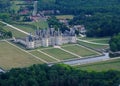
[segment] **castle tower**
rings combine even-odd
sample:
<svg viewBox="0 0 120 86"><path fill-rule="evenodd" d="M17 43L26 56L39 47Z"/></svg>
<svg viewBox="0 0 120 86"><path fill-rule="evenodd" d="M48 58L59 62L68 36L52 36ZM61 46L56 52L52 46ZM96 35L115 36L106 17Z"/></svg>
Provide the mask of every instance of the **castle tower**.
<svg viewBox="0 0 120 86"><path fill-rule="evenodd" d="M38 1L34 1L33 8L34 8L33 11L32 15L35 16L37 15L37 5Z"/></svg>
<svg viewBox="0 0 120 86"><path fill-rule="evenodd" d="M61 36L56 36L55 39L55 44L58 45L62 45L62 36L60 35Z"/></svg>
<svg viewBox="0 0 120 86"><path fill-rule="evenodd" d="M58 45L62 45L62 36L59 30L59 28L55 36L55 44Z"/></svg>
<svg viewBox="0 0 120 86"><path fill-rule="evenodd" d="M75 30L73 29L71 29L70 34L70 43L76 43L77 42L76 33L75 35Z"/></svg>
<svg viewBox="0 0 120 86"><path fill-rule="evenodd" d="M71 36L70 39L70 43L77 43L77 39L75 34L74 36Z"/></svg>
<svg viewBox="0 0 120 86"><path fill-rule="evenodd" d="M34 49L35 48L34 43L34 42L31 36L27 36L29 37L26 37L26 48L30 49Z"/></svg>
<svg viewBox="0 0 120 86"><path fill-rule="evenodd" d="M42 38L42 46L44 47L48 47L49 46L49 42L48 44L49 41L48 38Z"/></svg>

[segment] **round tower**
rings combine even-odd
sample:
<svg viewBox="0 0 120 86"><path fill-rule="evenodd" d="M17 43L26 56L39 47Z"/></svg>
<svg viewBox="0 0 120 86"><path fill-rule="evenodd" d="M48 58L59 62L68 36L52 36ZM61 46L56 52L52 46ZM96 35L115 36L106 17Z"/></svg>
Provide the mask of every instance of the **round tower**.
<svg viewBox="0 0 120 86"><path fill-rule="evenodd" d="M47 47L49 46L48 39L49 38L42 38L42 45L40 46Z"/></svg>
<svg viewBox="0 0 120 86"><path fill-rule="evenodd" d="M75 36L71 36L70 39L70 43L77 43L77 41L76 34Z"/></svg>
<svg viewBox="0 0 120 86"><path fill-rule="evenodd" d="M58 45L62 45L62 36L56 36L55 40L55 44Z"/></svg>

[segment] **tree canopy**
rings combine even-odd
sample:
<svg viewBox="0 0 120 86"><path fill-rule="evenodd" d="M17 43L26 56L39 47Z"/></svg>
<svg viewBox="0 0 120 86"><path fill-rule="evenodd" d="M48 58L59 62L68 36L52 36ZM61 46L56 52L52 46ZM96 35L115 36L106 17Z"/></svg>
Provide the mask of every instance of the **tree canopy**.
<svg viewBox="0 0 120 86"><path fill-rule="evenodd" d="M120 51L120 32L119 34L112 37L109 43L110 43L110 50L114 52Z"/></svg>
<svg viewBox="0 0 120 86"><path fill-rule="evenodd" d="M61 64L57 64L50 67L44 64L42 65L34 65L30 67L26 68L20 68L12 69L9 71L5 73L1 73L0 76L0 86L32 86L118 86L120 81L120 72L116 71L98 72L92 72L82 71L73 67L67 65Z"/></svg>

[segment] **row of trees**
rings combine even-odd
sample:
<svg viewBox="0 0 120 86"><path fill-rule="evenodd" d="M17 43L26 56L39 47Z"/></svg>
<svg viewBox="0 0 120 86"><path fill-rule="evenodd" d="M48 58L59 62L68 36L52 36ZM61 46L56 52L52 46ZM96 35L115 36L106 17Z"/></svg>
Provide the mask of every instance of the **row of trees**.
<svg viewBox="0 0 120 86"><path fill-rule="evenodd" d="M2 30L0 26L0 39L11 38L12 37L12 33L9 31L7 31L3 29Z"/></svg>
<svg viewBox="0 0 120 86"><path fill-rule="evenodd" d="M0 39L9 38L13 37L12 36L12 33L9 31L7 31L4 29L3 28L4 25L2 24L0 24Z"/></svg>
<svg viewBox="0 0 120 86"><path fill-rule="evenodd" d="M44 64L45 65L34 65L28 68L19 68L10 70L9 72L3 73L0 74L0 86L32 86L118 86L120 83L120 72L116 71L98 72L92 72L82 71L78 69L71 67L67 65L61 64L57 64L50 67Z"/></svg>

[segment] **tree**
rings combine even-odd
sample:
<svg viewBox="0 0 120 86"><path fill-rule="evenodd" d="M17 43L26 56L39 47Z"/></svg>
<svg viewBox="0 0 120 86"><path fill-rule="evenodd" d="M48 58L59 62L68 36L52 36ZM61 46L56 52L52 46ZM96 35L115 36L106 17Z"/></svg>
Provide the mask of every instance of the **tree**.
<svg viewBox="0 0 120 86"><path fill-rule="evenodd" d="M110 45L110 50L114 52L119 51L120 51L120 32L119 34L112 37L109 43Z"/></svg>

